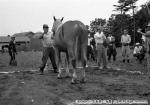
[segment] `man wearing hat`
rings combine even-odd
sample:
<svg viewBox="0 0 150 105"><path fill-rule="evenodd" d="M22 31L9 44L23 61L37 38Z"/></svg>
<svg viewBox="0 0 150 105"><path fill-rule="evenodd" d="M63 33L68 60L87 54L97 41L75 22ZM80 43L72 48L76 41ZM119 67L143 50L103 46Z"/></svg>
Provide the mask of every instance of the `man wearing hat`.
<svg viewBox="0 0 150 105"><path fill-rule="evenodd" d="M147 26L145 35L146 39L146 43L147 53L147 62L148 74L150 77L150 22Z"/></svg>
<svg viewBox="0 0 150 105"><path fill-rule="evenodd" d="M48 58L49 57L51 61L54 71L54 73L57 73L57 67L55 59L55 52L53 44L54 44L54 37L52 32L49 32L49 28L47 24L45 24L44 23L43 28L44 33L39 37L42 41L43 47L43 51L42 64L40 68L40 73L43 74L44 69L46 65Z"/></svg>
<svg viewBox="0 0 150 105"><path fill-rule="evenodd" d="M147 56L147 64L148 74L150 78L150 22L147 26L146 31L146 33L142 33L141 31L137 31L146 37L146 42Z"/></svg>
<svg viewBox="0 0 150 105"><path fill-rule="evenodd" d="M14 63L15 60L15 54L17 54L17 52L16 52L15 37L13 36L11 38L10 42L9 42L9 47L8 47L9 55L10 55L10 62L9 62L9 65L14 65L13 63ZM17 65L15 64L15 65Z"/></svg>
<svg viewBox="0 0 150 105"><path fill-rule="evenodd" d="M106 50L105 41L106 43L106 37L103 32L103 27L102 26L98 28L98 33L97 31L95 35L94 35L96 43L97 55L97 60L99 68L99 69L108 68L107 65Z"/></svg>

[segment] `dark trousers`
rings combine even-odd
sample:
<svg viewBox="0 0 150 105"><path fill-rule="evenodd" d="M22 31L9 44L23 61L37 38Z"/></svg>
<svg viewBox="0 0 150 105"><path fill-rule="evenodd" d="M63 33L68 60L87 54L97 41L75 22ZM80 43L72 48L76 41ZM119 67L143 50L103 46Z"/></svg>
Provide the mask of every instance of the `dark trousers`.
<svg viewBox="0 0 150 105"><path fill-rule="evenodd" d="M108 46L107 52L108 60L109 62L111 60L111 56L113 56L113 61L117 60L116 59L116 55L117 55L116 49L112 46Z"/></svg>
<svg viewBox="0 0 150 105"><path fill-rule="evenodd" d="M141 64L143 59L144 59L145 55L145 54L146 53L137 53L139 54L135 54L132 56L137 57L137 61L138 59Z"/></svg>
<svg viewBox="0 0 150 105"><path fill-rule="evenodd" d="M42 70L43 71L46 65L48 58L50 58L52 65L54 70L57 70L57 67L55 59L55 51L53 47L44 47L43 50L42 65L40 68L40 70Z"/></svg>
<svg viewBox="0 0 150 105"><path fill-rule="evenodd" d="M15 52L9 51L10 59L10 60L9 64L12 65L12 64L15 59Z"/></svg>
<svg viewBox="0 0 150 105"><path fill-rule="evenodd" d="M94 60L95 60L94 51L91 46L87 46L87 58L89 61L90 57Z"/></svg>

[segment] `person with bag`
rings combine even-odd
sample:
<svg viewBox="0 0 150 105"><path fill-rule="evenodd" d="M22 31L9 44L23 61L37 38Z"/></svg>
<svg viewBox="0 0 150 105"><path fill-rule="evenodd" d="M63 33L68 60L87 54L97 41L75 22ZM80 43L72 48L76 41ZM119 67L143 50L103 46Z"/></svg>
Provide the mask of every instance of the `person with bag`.
<svg viewBox="0 0 150 105"><path fill-rule="evenodd" d="M107 65L106 50L106 37L104 33L103 32L103 27L102 26L98 28L98 33L97 31L94 37L95 37L96 44L97 56L97 60L99 68L99 69L108 68Z"/></svg>
<svg viewBox="0 0 150 105"><path fill-rule="evenodd" d="M17 54L15 42L15 38L16 37L12 36L10 42L9 41L8 51L10 56L10 60L9 65L13 66L17 66L17 61L15 59L15 55Z"/></svg>

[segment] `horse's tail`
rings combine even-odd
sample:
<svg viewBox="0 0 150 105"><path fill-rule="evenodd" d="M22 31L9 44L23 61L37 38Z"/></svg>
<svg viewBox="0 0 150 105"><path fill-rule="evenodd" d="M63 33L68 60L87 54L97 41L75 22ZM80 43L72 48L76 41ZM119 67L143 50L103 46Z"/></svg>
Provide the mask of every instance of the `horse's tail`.
<svg viewBox="0 0 150 105"><path fill-rule="evenodd" d="M75 54L78 61L81 61L83 58L86 59L86 50L85 46L86 48L85 43L83 40L85 32L85 30L82 25L79 24L77 29L76 36L76 48L75 46L76 50L75 48ZM86 39L85 38L85 40L86 40Z"/></svg>
<svg viewBox="0 0 150 105"><path fill-rule="evenodd" d="M76 57L79 62L81 59L81 34L80 36L81 33L82 32L78 33L77 37L76 38L76 45L75 49L76 47L76 51L75 54L76 52Z"/></svg>

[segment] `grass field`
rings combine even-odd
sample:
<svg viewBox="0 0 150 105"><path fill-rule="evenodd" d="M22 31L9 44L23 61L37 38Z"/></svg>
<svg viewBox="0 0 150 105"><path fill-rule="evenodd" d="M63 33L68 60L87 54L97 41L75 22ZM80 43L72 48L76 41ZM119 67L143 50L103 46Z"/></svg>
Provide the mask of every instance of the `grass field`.
<svg viewBox="0 0 150 105"><path fill-rule="evenodd" d="M135 99L133 100L142 99L146 99L150 101L150 80L146 78L146 61L143 61L143 64L139 64L137 60L131 56L131 60L130 63L122 63L121 51L118 49L117 62L110 62L108 66L120 68L121 70L117 70L109 69L99 70L95 68L90 67L86 68L86 72L87 84L78 84L74 85L70 84L71 80L70 78L57 79L57 74L54 74L51 70L45 71L44 75L40 75L36 72L28 71L29 70L38 70L41 63L42 52L18 52L17 58L16 58L18 62L18 66L16 67L9 66L9 58L8 53L0 54L0 72L5 71L22 71L18 72L6 74L0 73L0 105L69 105L69 103L73 102L78 99L83 99L87 100L91 99L95 100L106 99ZM145 74L131 73L126 71L140 71ZM92 62L88 62L88 66L96 65L96 63ZM78 69L77 73L80 80L80 73L81 69ZM49 69L51 68L51 64L49 62ZM127 105L126 103L121 105Z"/></svg>

